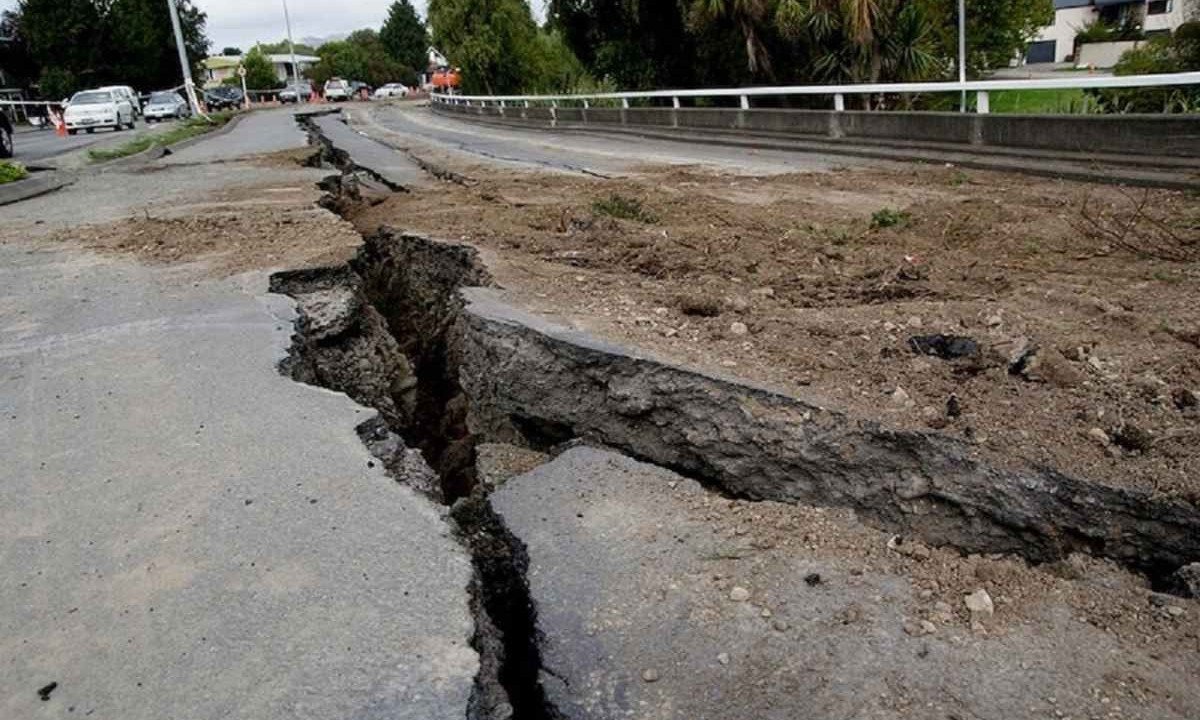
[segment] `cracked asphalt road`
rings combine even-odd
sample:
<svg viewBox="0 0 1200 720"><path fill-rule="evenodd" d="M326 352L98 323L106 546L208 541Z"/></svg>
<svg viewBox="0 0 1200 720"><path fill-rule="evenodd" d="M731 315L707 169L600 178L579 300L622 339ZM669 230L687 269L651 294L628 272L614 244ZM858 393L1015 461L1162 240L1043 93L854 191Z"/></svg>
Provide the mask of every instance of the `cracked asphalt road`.
<svg viewBox="0 0 1200 720"><path fill-rule="evenodd" d="M215 279L188 267L148 267L126 258L101 257L69 243L45 243L45 230L161 210L256 175L280 177L255 166L224 162L216 173L203 166L141 172L112 169L88 176L64 191L7 209L0 254L0 567L0 717L203 718L463 718L478 661L468 642L474 629L467 601L470 559L451 536L440 508L386 477L353 430L371 414L344 396L295 383L275 370L291 336L292 304L268 293L265 272ZM269 112L187 150L195 163L304 143L289 112ZM311 183L313 171L299 168L287 175L295 183ZM45 701L37 691L57 682Z"/></svg>

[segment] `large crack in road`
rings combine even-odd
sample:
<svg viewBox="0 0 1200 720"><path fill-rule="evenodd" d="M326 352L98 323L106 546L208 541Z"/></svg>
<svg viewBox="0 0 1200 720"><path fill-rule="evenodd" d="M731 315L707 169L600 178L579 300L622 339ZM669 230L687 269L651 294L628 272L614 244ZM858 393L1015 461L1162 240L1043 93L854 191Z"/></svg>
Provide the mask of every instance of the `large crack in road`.
<svg viewBox="0 0 1200 720"><path fill-rule="evenodd" d="M1179 500L1105 487L1049 469L1019 463L1000 469L971 458L961 442L929 433L890 430L771 390L687 370L602 343L505 305L474 248L384 228L366 238L356 257L345 266L279 273L272 277L271 290L294 297L299 309L295 342L282 370L294 379L340 391L379 412L359 433L394 476L451 507L460 539L474 558L475 647L482 659L470 716L483 719L611 716L546 698L546 681L556 671L543 667L543 635L527 575L530 560L526 542L491 505L488 486L478 482L476 446L482 442L500 442L552 452L578 441L609 448L700 481L712 497L851 509L871 525L914 541L967 553L1011 553L1038 563L1056 562L1080 552L1110 559L1144 574L1158 587L1169 588L1175 571L1200 557L1200 511ZM342 174L324 185L333 194L324 205L337 210L359 201L363 168L309 126ZM642 681L654 683L658 673L650 669Z"/></svg>

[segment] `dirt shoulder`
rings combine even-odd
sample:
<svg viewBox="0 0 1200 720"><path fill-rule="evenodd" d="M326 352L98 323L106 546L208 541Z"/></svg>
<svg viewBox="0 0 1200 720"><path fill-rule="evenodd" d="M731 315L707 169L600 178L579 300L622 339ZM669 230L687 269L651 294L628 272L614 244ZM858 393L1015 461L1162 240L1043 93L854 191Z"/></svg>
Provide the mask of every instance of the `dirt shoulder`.
<svg viewBox="0 0 1200 720"><path fill-rule="evenodd" d="M1200 478L1194 471L1200 446L1200 309L1200 198L1181 192L1119 188L941 167L757 177L719 175L697 168L645 168L635 177L615 179L500 171L476 165L453 168L472 178L470 185L445 184L435 191L398 194L352 212L351 221L364 233L385 225L474 244L486 252L502 285L520 302L618 342L645 348L670 360L758 380L886 425L931 430L968 439L993 463L1024 459L1104 483L1200 499Z"/></svg>

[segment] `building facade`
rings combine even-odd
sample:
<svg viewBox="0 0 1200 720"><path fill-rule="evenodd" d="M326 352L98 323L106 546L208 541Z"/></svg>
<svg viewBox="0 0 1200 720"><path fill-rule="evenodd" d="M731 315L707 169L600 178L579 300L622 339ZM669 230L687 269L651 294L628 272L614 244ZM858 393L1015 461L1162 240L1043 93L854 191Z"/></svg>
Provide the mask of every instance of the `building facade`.
<svg viewBox="0 0 1200 720"><path fill-rule="evenodd" d="M1101 22L1112 27L1140 26L1147 36L1171 31L1189 19L1200 19L1197 14L1199 0L1054 0L1055 23L1040 30L1038 37L1027 48L1025 64L1075 62L1080 65L1088 65L1077 57L1076 36L1087 26L1095 22ZM1102 62L1101 67L1111 66L1112 51L1092 54ZM1125 49L1136 47L1137 41L1124 41L1105 45L1120 45Z"/></svg>
<svg viewBox="0 0 1200 720"><path fill-rule="evenodd" d="M238 56L214 56L203 60L206 76L204 82L204 87L214 87L220 85L228 78L235 77L242 58ZM265 57L270 61L280 82L287 83L292 81L292 56L288 54L270 54ZM295 58L301 78L310 69L318 63L321 58L314 56L297 54Z"/></svg>

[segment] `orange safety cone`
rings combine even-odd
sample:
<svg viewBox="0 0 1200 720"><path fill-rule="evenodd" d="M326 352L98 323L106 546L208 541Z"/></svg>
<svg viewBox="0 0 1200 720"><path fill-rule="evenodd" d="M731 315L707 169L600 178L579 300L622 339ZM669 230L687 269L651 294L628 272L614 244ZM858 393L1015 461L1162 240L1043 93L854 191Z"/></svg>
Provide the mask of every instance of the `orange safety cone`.
<svg viewBox="0 0 1200 720"><path fill-rule="evenodd" d="M64 119L60 114L50 110L48 113L48 117L55 126L56 135L60 137L64 137L68 134Z"/></svg>

